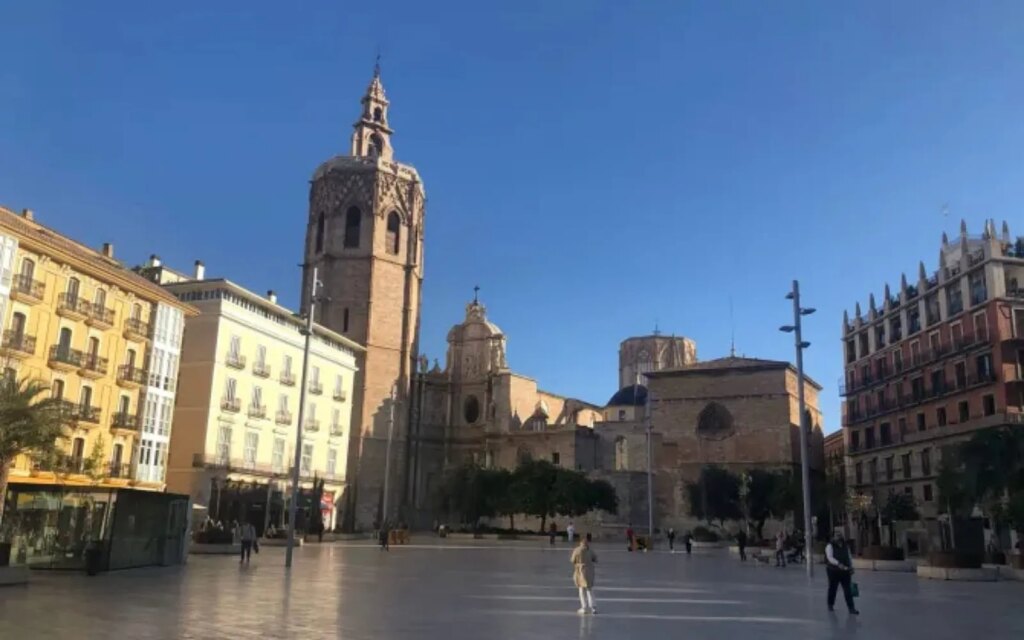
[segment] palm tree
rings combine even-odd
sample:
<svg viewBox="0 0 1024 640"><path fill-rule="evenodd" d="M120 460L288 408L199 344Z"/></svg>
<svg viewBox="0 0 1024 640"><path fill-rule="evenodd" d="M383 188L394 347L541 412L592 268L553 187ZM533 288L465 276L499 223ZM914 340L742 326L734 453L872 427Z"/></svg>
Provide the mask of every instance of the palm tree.
<svg viewBox="0 0 1024 640"><path fill-rule="evenodd" d="M58 445L66 436L67 419L61 400L44 395L49 388L39 381L24 379L19 381L12 379L2 379L0 383L0 518L2 518L10 468L18 455L31 452L35 454L51 455L56 452Z"/></svg>

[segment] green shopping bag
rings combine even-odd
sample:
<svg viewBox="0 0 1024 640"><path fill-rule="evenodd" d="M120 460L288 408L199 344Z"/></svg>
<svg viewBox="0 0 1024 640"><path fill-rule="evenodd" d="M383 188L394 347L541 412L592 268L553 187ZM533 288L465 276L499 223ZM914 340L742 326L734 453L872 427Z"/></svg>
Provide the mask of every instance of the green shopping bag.
<svg viewBox="0 0 1024 640"><path fill-rule="evenodd" d="M851 586L851 594L853 598L858 598L860 594L859 591L859 587L858 583L852 581Z"/></svg>

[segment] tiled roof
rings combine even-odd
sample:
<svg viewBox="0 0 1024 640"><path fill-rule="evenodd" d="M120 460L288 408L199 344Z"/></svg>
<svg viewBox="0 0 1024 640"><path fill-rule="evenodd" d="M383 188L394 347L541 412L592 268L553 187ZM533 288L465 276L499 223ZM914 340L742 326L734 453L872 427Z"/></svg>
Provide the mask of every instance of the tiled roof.
<svg viewBox="0 0 1024 640"><path fill-rule="evenodd" d="M59 260L67 258L80 261L82 265L76 267L85 272L91 271L101 279L106 279L136 293L182 308L190 308L160 287L130 270L117 260L107 256L48 227L0 206L0 228L19 236L19 243L25 243L44 254L51 254Z"/></svg>
<svg viewBox="0 0 1024 640"><path fill-rule="evenodd" d="M711 374L722 374L732 371L743 371L791 369L795 371L795 367L789 362L772 360L731 356L688 364L681 367L648 372L643 374L650 378L667 377L678 375L698 374L702 373ZM816 388L821 389L821 386L805 373L804 379Z"/></svg>

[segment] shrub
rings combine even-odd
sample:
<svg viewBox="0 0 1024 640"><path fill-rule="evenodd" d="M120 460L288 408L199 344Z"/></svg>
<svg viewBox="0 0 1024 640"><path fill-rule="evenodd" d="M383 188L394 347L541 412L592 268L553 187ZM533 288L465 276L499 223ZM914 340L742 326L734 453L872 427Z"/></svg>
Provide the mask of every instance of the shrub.
<svg viewBox="0 0 1024 640"><path fill-rule="evenodd" d="M720 541L721 537L718 532L715 531L701 525L694 528L692 534L694 541L701 542L716 542Z"/></svg>

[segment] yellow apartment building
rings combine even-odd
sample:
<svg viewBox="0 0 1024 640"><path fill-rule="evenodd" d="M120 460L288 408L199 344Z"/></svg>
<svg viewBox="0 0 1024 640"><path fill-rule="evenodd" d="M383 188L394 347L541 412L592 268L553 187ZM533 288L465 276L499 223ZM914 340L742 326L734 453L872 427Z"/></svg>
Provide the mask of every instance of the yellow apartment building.
<svg viewBox="0 0 1024 640"><path fill-rule="evenodd" d="M261 296L225 279L205 279L202 264L197 262L195 273L190 277L163 267L155 257L139 271L154 281L163 283L166 290L199 310L199 315L187 319L181 362L181 381L178 393L168 475L168 490L189 494L195 503L208 507L211 518L224 521L249 520L261 531L270 524L284 524L295 452L305 324L303 319L278 303L275 295ZM301 486L305 492L312 488L314 477L326 481L321 506L326 527L334 526L337 506L345 486L356 357L362 347L341 335L317 325L313 333L300 457Z"/></svg>
<svg viewBox="0 0 1024 640"><path fill-rule="evenodd" d="M114 258L112 244L96 251L36 222L30 209L19 214L0 207L0 320L4 324L0 344L0 363L5 376L37 379L49 386L51 394L65 401L70 423L62 457L42 463L20 455L11 472L10 489L14 494L48 485L163 489L172 422L179 353L185 317L196 312L160 287L132 272Z"/></svg>

